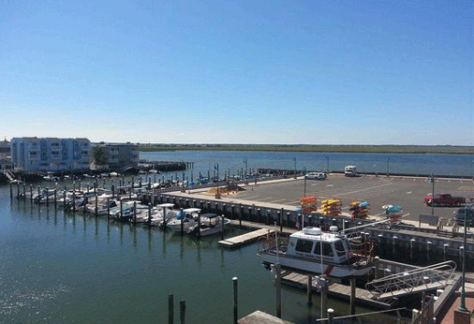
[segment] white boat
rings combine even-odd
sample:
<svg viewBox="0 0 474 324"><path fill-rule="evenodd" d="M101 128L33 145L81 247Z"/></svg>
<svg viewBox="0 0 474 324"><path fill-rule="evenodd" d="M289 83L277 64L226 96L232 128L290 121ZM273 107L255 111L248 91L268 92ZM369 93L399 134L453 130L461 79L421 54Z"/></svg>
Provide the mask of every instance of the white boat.
<svg viewBox="0 0 474 324"><path fill-rule="evenodd" d="M181 230L181 223L183 226L183 231L187 232L189 228L197 224L198 223L197 219L201 210L197 208L188 208L178 212L178 214L173 218L167 221L166 227L176 232Z"/></svg>
<svg viewBox="0 0 474 324"><path fill-rule="evenodd" d="M216 214L209 213L201 215L200 226L198 223L193 226L189 228L187 234L195 236L207 236L216 234L221 233L225 225L229 224L230 220Z"/></svg>
<svg viewBox="0 0 474 324"><path fill-rule="evenodd" d="M337 232L337 227L332 226L330 232L322 232L320 228L306 228L290 235L287 242L283 242L270 236L265 243L260 247L258 256L262 258L263 263L269 270L272 265L279 263L282 269L292 270L297 272L314 275L324 274L331 277L342 278L348 278L361 276L367 274L372 268L373 254L373 243L369 241L361 243L358 249L355 249L347 236Z"/></svg>

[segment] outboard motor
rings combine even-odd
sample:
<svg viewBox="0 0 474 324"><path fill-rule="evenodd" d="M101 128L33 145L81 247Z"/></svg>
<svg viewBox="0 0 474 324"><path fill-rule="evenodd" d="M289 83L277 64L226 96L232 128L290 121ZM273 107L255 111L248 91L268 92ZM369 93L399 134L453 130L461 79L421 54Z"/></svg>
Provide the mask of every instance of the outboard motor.
<svg viewBox="0 0 474 324"><path fill-rule="evenodd" d="M197 236L199 232L200 228L199 224L194 226L190 227L187 232L189 234L187 235Z"/></svg>

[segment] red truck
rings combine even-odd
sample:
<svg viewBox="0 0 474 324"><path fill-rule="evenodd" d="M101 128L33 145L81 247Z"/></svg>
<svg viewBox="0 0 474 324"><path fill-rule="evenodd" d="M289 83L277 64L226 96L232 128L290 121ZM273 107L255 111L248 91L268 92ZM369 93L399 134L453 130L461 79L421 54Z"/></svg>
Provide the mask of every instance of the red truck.
<svg viewBox="0 0 474 324"><path fill-rule="evenodd" d="M457 197L450 195L452 194L444 193L439 193L434 195L430 193L425 196L424 201L427 206L432 206L436 207L440 206L451 207L460 206L466 202L466 199L463 197Z"/></svg>

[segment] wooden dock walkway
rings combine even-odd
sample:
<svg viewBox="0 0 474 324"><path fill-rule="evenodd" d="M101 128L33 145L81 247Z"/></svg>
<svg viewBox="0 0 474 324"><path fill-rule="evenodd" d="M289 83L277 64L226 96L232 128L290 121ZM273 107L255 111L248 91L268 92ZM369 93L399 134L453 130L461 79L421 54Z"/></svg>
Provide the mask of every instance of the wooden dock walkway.
<svg viewBox="0 0 474 324"><path fill-rule="evenodd" d="M245 244L251 243L261 237L274 232L274 230L271 230L266 228L262 228L248 233L227 239L222 240L218 242L220 246L228 248L236 248Z"/></svg>
<svg viewBox="0 0 474 324"><path fill-rule="evenodd" d="M361 304L370 305L370 306L385 309L390 309L393 305L386 301L381 301L373 299L373 295L367 290L360 288L356 288L356 302ZM282 276L282 282L294 286L303 288L307 287L308 280L306 275L304 275L292 272L288 272ZM351 288L352 287L348 286L334 282L329 285L328 295L336 297L343 299L350 300ZM312 289L313 291L317 291L316 280L313 280Z"/></svg>

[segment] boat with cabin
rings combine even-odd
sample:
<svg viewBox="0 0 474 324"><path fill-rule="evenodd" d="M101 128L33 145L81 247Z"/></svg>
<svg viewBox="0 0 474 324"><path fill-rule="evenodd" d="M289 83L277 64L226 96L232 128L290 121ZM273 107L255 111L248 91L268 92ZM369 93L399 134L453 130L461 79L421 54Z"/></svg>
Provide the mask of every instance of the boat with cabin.
<svg viewBox="0 0 474 324"><path fill-rule="evenodd" d="M351 240L348 236L338 231L337 226L331 226L330 232L324 232L319 228L315 227L309 228L304 228L300 231L293 233L288 238L283 238L276 236L268 236L264 243L259 247L258 255L267 269L270 269L272 265L279 263L282 269L284 269L312 275L317 275L324 274L330 277L341 278L349 278L361 276L367 274L372 268L374 247L373 242L369 241L356 242Z"/></svg>
<svg viewBox="0 0 474 324"><path fill-rule="evenodd" d="M214 235L222 232L225 226L230 223L230 219L227 219L222 216L212 213L208 213L200 216L200 221L193 226L189 227L187 233L192 236L205 236Z"/></svg>

